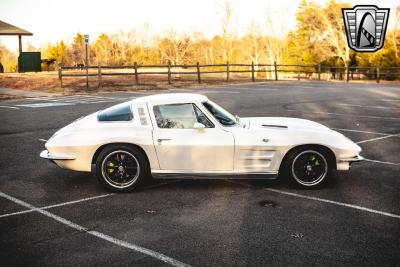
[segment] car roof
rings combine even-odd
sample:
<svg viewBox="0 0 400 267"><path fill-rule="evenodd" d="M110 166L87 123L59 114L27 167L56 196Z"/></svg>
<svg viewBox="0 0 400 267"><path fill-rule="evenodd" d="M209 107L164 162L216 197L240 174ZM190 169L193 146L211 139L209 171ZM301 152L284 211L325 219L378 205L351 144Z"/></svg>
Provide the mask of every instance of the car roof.
<svg viewBox="0 0 400 267"><path fill-rule="evenodd" d="M168 93L166 94L159 94L141 97L132 100L133 103L139 103L160 104L166 104L181 103L202 102L209 100L206 96L198 94L186 93Z"/></svg>

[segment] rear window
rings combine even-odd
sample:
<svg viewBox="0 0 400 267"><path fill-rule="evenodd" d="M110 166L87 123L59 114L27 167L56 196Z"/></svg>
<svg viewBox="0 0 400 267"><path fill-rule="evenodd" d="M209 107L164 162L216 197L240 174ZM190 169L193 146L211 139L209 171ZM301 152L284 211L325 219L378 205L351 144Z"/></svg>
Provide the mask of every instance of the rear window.
<svg viewBox="0 0 400 267"><path fill-rule="evenodd" d="M131 109L131 102L126 102L128 103L124 103L116 105L101 111L98 114L98 121L129 121L133 119L133 115Z"/></svg>

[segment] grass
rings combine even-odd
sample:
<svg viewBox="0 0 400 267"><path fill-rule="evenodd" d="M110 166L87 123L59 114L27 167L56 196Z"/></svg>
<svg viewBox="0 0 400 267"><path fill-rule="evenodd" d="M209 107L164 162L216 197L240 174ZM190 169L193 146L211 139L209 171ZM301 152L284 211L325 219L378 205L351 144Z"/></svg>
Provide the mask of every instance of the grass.
<svg viewBox="0 0 400 267"><path fill-rule="evenodd" d="M202 74L202 83L198 84L197 79L197 75L188 74L182 75L172 75L172 84L168 84L167 75L139 75L139 83L136 84L134 75L114 76L102 76L102 83L100 88L98 85L98 76L89 77L89 89L86 88L86 77L63 77L63 88L58 78L58 72L54 71L47 72L46 71L38 73L0 73L0 87L40 92L50 93L60 95L70 95L78 93L117 91L155 90L178 88L191 88L223 85L235 83L251 82L250 74L244 74L240 75L236 73L231 73L231 81L226 81L226 74ZM11 99L16 97L8 95L0 94L0 99ZM297 80L297 75L292 76L288 76L286 80ZM264 78L257 78L257 81L268 81ZM353 82L372 82L370 81L350 81ZM385 83L387 81L380 81ZM93 74L97 73L92 71ZM83 70L81 73L84 74Z"/></svg>

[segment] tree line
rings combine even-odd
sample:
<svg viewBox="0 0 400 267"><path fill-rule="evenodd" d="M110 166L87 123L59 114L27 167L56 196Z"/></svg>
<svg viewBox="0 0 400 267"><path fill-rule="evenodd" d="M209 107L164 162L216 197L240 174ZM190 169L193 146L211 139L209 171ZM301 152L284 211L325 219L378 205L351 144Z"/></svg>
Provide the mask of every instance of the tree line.
<svg viewBox="0 0 400 267"><path fill-rule="evenodd" d="M341 8L352 7L347 3L342 3L333 0L324 5L320 5L312 1L303 0L299 5L296 15L297 27L287 33L282 28L283 35L273 34L276 30L274 23L270 18L266 18L266 23L262 25L252 23L244 35L238 36L232 26L232 7L226 2L221 20L221 34L208 39L201 32L194 32L186 34L178 34L172 30L161 35L150 36L145 29L107 34L103 33L89 44L89 65L133 65L135 61L139 64L165 64L169 62L174 65L199 63L203 64L240 63L255 63L272 64L276 61L280 64L291 64L341 66L369 66L392 67L400 67L400 4L396 9L391 11L391 16L395 16L395 27L387 32L384 47L376 53L357 53L350 49L347 44ZM29 46L27 50L42 51L42 58L54 59L56 63L53 68L59 64L71 66L85 63L85 50L84 37L82 33L77 33L72 41L68 43L62 40L54 44L50 43L39 49ZM0 60L4 66L6 71L16 71L17 56L0 45Z"/></svg>

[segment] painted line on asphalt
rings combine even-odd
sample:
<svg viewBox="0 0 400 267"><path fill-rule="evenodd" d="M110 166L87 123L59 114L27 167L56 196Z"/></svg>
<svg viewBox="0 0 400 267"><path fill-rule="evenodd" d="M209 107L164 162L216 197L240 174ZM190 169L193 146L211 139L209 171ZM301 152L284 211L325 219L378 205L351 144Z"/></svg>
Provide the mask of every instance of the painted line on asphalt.
<svg viewBox="0 0 400 267"><path fill-rule="evenodd" d="M115 238L97 231L91 230L83 226L77 224L71 221L47 211L36 207L28 203L11 196L0 191L0 197L2 197L17 204L26 208L33 209L37 212L62 224L63 224L80 232L86 233L119 246L124 247L129 249L149 256L171 265L174 266L191 266L184 263L160 253L137 245Z"/></svg>
<svg viewBox="0 0 400 267"><path fill-rule="evenodd" d="M317 201L336 205L355 209L365 211L376 214L394 218L399 219L400 219L400 215L381 211L364 207L356 205L340 202L321 198L304 195L285 191L269 188L264 188L264 189L269 191L287 195L305 199Z"/></svg>
<svg viewBox="0 0 400 267"><path fill-rule="evenodd" d="M368 143L366 142L371 142L379 140L386 139L392 137L399 137L400 135L400 134L392 134L394 135L390 135L374 138L369 139L356 142L357 144Z"/></svg>
<svg viewBox="0 0 400 267"><path fill-rule="evenodd" d="M115 193L108 193L110 194L105 194L81 199L57 204L50 205L38 208L26 210L10 213L0 215L0 219L6 217L24 214L32 212L39 210L37 209L45 210L57 207L65 206L75 204L82 202L103 198L115 195ZM175 180L171 181L148 186L141 188L136 189L138 190L144 190L151 189L179 182L180 180Z"/></svg>
<svg viewBox="0 0 400 267"><path fill-rule="evenodd" d="M17 110L21 108L10 106L0 106L0 108L14 109L18 109Z"/></svg>
<svg viewBox="0 0 400 267"><path fill-rule="evenodd" d="M75 99L83 97L83 95L72 95L68 96L57 96L39 97L29 98L25 100L32 101L55 101L68 100Z"/></svg>
<svg viewBox="0 0 400 267"><path fill-rule="evenodd" d="M203 91L198 91L201 93L206 93L204 94L211 93L215 93L226 94L224 93L231 94L239 94L242 92L234 91L223 91L209 90L205 90Z"/></svg>
<svg viewBox="0 0 400 267"><path fill-rule="evenodd" d="M104 99L121 100L125 100L125 98L116 97L112 97L97 95L89 95L89 97L99 98Z"/></svg>
<svg viewBox="0 0 400 267"><path fill-rule="evenodd" d="M376 163L391 165L396 166L400 166L400 163L396 163L384 161L375 160L371 159L366 159L365 157L364 161L366 161Z"/></svg>
<svg viewBox="0 0 400 267"><path fill-rule="evenodd" d="M390 102L400 101L400 99L382 99L379 101Z"/></svg>
<svg viewBox="0 0 400 267"><path fill-rule="evenodd" d="M75 103L67 102L43 102L41 103L23 104L18 104L17 106L23 107L36 108L51 107L68 106L75 105Z"/></svg>
<svg viewBox="0 0 400 267"><path fill-rule="evenodd" d="M364 207L356 205L331 200L327 199L309 196L290 192L271 188L262 188L265 190L277 193L296 197L311 200L322 202L345 207L364 211L384 216L400 219L400 215L392 213L377 210ZM236 184L243 185L241 186L253 187L253 186L245 183L227 180L225 180L225 181Z"/></svg>
<svg viewBox="0 0 400 267"><path fill-rule="evenodd" d="M256 87L252 88L243 88L241 89L246 90L246 94L247 92L258 91L264 91L268 92L279 91L281 90L281 88L277 88L265 87Z"/></svg>
<svg viewBox="0 0 400 267"><path fill-rule="evenodd" d="M40 209L41 210L45 210L57 207L59 207L74 204L86 201L102 198L114 195L114 193L110 193L110 194L101 195L92 197L85 198L73 201L66 202L52 205L42 207L33 209L26 210L0 215L0 218L3 218L18 215L24 214L36 211Z"/></svg>
<svg viewBox="0 0 400 267"><path fill-rule="evenodd" d="M340 131L355 132L364 133L371 134L382 135L386 136L391 134L386 133L376 132L368 131L358 130L352 129L336 128L332 128L331 129Z"/></svg>
<svg viewBox="0 0 400 267"><path fill-rule="evenodd" d="M388 117L374 116L362 115L343 113L324 112L300 111L300 110L287 109L286 110L286 111L293 112L306 113L319 114L336 115L354 117L372 118L375 119L385 119L396 120L400 120L400 117Z"/></svg>
<svg viewBox="0 0 400 267"><path fill-rule="evenodd" d="M368 108L385 109L400 109L400 107L395 107L379 106L375 106L361 105L351 104L339 103L339 105L344 106L348 106L359 107Z"/></svg>

